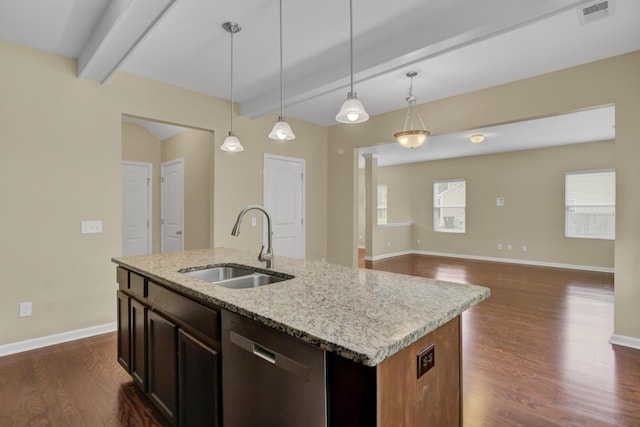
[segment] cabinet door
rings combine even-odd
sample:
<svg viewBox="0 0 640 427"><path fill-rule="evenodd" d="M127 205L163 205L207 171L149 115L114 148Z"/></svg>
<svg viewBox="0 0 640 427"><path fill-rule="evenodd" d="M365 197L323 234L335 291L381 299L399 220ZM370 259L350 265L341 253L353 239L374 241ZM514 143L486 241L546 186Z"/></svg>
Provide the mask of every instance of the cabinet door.
<svg viewBox="0 0 640 427"><path fill-rule="evenodd" d="M146 346L147 332L147 325L146 321L147 313L147 308L135 299L130 298L130 352L130 372L135 382L145 393L147 389L147 350Z"/></svg>
<svg viewBox="0 0 640 427"><path fill-rule="evenodd" d="M177 395L177 327L154 311L148 311L148 341L149 361L148 394L151 399L171 422L172 424L176 424L178 402Z"/></svg>
<svg viewBox="0 0 640 427"><path fill-rule="evenodd" d="M221 380L220 373L220 357L219 353L201 343L190 335L179 329L178 339L179 389L179 425L192 427L197 426L208 426L215 427L220 425L220 413L221 403L220 384Z"/></svg>
<svg viewBox="0 0 640 427"><path fill-rule="evenodd" d="M131 344L130 339L130 299L127 295L120 291L117 291L117 355L118 361L127 372L130 373L131 354L130 349Z"/></svg>

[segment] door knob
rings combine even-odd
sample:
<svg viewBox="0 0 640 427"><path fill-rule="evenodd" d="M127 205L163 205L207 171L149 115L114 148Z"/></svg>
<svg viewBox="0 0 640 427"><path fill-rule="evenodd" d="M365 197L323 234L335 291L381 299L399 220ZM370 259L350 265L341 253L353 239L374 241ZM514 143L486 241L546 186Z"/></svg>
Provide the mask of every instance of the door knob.
<svg viewBox="0 0 640 427"><path fill-rule="evenodd" d="M180 231L182 230L178 231L177 230L176 235L182 235L182 231Z"/></svg>

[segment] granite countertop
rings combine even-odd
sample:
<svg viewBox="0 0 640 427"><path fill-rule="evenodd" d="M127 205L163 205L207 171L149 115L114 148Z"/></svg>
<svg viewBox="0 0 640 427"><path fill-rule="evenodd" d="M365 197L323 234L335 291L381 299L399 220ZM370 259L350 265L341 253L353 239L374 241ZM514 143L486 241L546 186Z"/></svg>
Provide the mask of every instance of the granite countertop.
<svg viewBox="0 0 640 427"><path fill-rule="evenodd" d="M257 262L257 253L224 248L113 258L114 263L142 274L183 294L221 307L367 366L374 366L457 316L490 295L489 288L371 270L357 269L326 263L306 261L276 256L273 271L294 275L294 279L250 289L229 289L182 274L177 270L223 263L234 263L264 268L264 263Z"/></svg>

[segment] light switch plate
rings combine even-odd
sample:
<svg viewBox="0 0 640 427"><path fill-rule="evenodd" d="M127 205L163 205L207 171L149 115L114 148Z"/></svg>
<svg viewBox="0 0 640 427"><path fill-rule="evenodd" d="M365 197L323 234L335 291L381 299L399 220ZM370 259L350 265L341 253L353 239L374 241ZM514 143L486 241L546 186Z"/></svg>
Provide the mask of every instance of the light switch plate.
<svg viewBox="0 0 640 427"><path fill-rule="evenodd" d="M505 201L504 197L499 197L497 198L496 199L496 206L504 206L505 202Z"/></svg>
<svg viewBox="0 0 640 427"><path fill-rule="evenodd" d="M95 220L93 221L82 221L81 225L81 229L83 234L96 233L102 233L102 221L100 220Z"/></svg>
<svg viewBox="0 0 640 427"><path fill-rule="evenodd" d="M19 317L27 317L32 315L32 302L24 302L19 304Z"/></svg>

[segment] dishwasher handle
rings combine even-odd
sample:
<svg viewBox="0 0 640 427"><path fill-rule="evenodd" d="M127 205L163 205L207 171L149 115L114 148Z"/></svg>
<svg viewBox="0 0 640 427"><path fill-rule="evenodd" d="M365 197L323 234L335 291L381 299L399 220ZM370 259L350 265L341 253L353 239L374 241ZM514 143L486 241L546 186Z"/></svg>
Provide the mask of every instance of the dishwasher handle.
<svg viewBox="0 0 640 427"><path fill-rule="evenodd" d="M272 364L276 363L276 354L258 344L254 342L253 345L253 354Z"/></svg>
<svg viewBox="0 0 640 427"><path fill-rule="evenodd" d="M230 331L230 341L240 348L268 362L273 365L294 375L305 381L309 381L309 370L308 366L277 352L271 350L248 338L239 334L234 331Z"/></svg>

